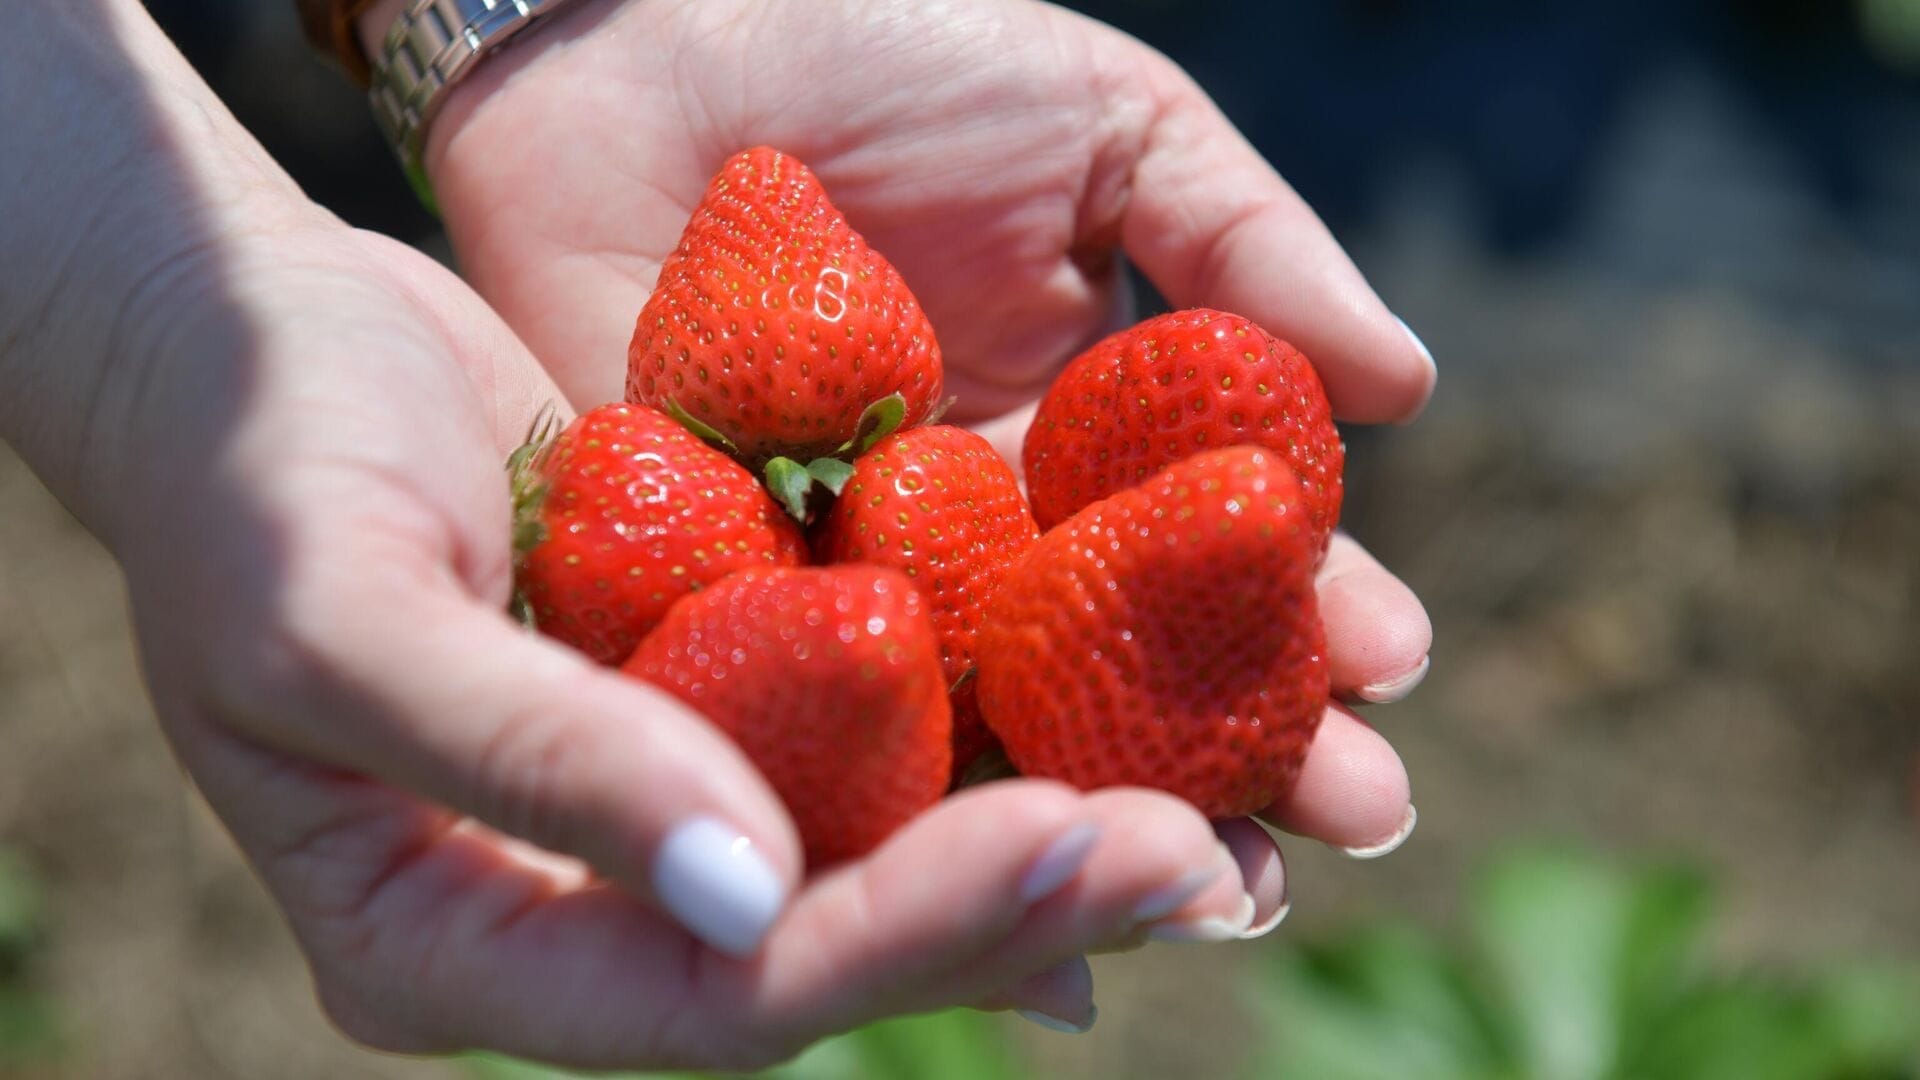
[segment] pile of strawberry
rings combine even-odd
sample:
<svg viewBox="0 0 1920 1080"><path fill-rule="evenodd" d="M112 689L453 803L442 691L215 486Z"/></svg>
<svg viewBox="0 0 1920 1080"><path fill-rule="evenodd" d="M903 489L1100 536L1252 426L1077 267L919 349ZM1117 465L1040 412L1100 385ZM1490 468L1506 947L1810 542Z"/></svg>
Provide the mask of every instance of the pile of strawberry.
<svg viewBox="0 0 1920 1080"><path fill-rule="evenodd" d="M1318 377L1304 356L1242 317L1196 309L1153 318L1097 344L1067 366L1041 404L1023 449L1027 490L983 437L937 421L944 407L941 354L929 321L897 271L854 231L801 162L764 147L731 158L711 183L638 319L629 352L626 397L540 435L512 459L518 608L538 630L678 695L734 737L791 809L813 866L862 854L1001 749L1013 769L1082 786L1147 785L1177 793L1214 818L1250 813L1271 803L1291 785L1328 698L1324 637L1311 584L1341 509L1343 449Z"/></svg>

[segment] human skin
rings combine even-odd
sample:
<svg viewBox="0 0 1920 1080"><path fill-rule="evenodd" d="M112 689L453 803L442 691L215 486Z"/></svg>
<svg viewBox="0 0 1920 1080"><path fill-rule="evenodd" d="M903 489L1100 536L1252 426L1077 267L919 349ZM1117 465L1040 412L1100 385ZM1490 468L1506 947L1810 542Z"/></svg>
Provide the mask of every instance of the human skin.
<svg viewBox="0 0 1920 1080"><path fill-rule="evenodd" d="M544 402L587 404L617 394L619 356L633 312L707 174L725 152L751 141L780 142L819 169L847 211L902 267L943 329L956 389L983 419L1020 404L1075 344L1113 316L1110 255L1119 243L1176 300L1236 307L1315 349L1338 408L1360 422L1408 418L1425 401L1433 372L1310 215L1163 60L1109 31L1036 5L856 5L838 32L900 31L887 47L834 35L834 20L780 5L585 2L479 70L432 130L429 169L472 284L403 246L346 226L307 199L232 119L132 0L27 0L14 14L15 40L36 43L0 64L0 432L111 551L125 571L141 659L158 717L188 772L277 900L311 964L319 1000L346 1033L377 1048L422 1053L476 1046L591 1067L749 1067L879 1016L959 1004L1035 1010L1069 1027L1091 1022L1085 954L1149 938L1216 938L1278 913L1287 901L1284 872L1270 836L1249 822L1209 823L1171 797L1135 789L1085 793L1022 779L947 800L868 858L804 879L790 821L748 762L698 716L656 691L519 631L503 613L510 585L506 493L498 470ZM1093 112L1052 117L1044 139L993 118L1050 108L1024 98L1041 57L950 42L967 61L937 85L972 85L943 111L905 89L861 105L817 92L806 76L850 47L900 69L869 70L881 86L916 67L905 43L968 18L1017 20L1063 57L1132 65L1157 95L1114 105L1113 136L1041 152ZM1335 705L1294 795L1267 815L1276 825L1341 846L1365 847L1398 834L1409 804L1404 770L1384 740ZM1378 696L1425 660L1428 628L1416 600L1347 539L1321 576L1331 658L1342 692ZM746 927L687 929L686 888L726 883L675 856L691 822L713 823L766 872L778 916ZM935 155L971 135L985 160L1050 163L998 178ZM629 139L606 139L607 116L629 118Z"/></svg>

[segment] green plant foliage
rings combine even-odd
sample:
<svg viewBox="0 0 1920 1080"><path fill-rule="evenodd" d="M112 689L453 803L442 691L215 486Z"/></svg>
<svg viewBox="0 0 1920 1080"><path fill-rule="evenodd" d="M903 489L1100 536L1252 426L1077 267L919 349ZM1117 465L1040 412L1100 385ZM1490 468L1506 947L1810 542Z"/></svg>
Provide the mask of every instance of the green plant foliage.
<svg viewBox="0 0 1920 1080"><path fill-rule="evenodd" d="M1009 1046L1002 1021L975 1011L955 1011L883 1022L816 1045L793 1061L757 1075L763 1080L1021 1080L1028 1075ZM473 1080L568 1080L576 1074L491 1055L468 1055L463 1063ZM696 1073L624 1074L630 1080L700 1080L708 1074Z"/></svg>
<svg viewBox="0 0 1920 1080"><path fill-rule="evenodd" d="M8 849L0 847L0 1069L50 1058L58 1048L58 1027L53 1002L30 983L29 970L30 959L45 938L45 905L38 877L23 857Z"/></svg>
<svg viewBox="0 0 1920 1080"><path fill-rule="evenodd" d="M1697 874L1673 867L1624 865L1564 850L1526 850L1498 859L1480 878L1472 894L1464 940L1453 946L1422 930L1398 923L1359 927L1333 940L1282 951L1254 995L1268 1040L1248 1076L1323 1080L1915 1080L1920 1077L1920 973L1888 967L1844 966L1802 975L1716 968L1703 950L1712 912L1707 883Z"/></svg>
<svg viewBox="0 0 1920 1080"><path fill-rule="evenodd" d="M37 940L43 924L44 904L37 877L23 858L9 849L0 848L0 977L6 976Z"/></svg>

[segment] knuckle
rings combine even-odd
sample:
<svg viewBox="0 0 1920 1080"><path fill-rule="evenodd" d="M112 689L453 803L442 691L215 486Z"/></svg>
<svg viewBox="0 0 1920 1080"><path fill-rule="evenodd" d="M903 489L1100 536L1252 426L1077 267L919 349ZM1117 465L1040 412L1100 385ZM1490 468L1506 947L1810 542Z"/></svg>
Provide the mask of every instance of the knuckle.
<svg viewBox="0 0 1920 1080"><path fill-rule="evenodd" d="M601 750L592 726L562 714L543 704L521 704L508 713L484 744L473 773L469 804L477 808L481 817L502 830L553 850L582 855L583 826L578 809L578 797L591 791L579 782Z"/></svg>

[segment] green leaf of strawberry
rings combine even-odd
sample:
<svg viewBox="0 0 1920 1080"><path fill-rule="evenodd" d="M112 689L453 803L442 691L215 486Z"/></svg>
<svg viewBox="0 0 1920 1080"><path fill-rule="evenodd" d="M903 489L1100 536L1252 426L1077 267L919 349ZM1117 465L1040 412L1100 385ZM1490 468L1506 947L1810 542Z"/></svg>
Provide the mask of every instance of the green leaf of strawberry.
<svg viewBox="0 0 1920 1080"><path fill-rule="evenodd" d="M856 455L864 453L882 438L892 433L900 427L905 417L907 405L904 397L896 392L869 405L861 414L856 425L855 436L840 448L839 452L851 451Z"/></svg>
<svg viewBox="0 0 1920 1080"><path fill-rule="evenodd" d="M806 465L806 470L813 480L834 496L840 495L845 485L854 473L854 465L837 458L817 458Z"/></svg>
<svg viewBox="0 0 1920 1080"><path fill-rule="evenodd" d="M795 521L803 523L807 521L809 496L815 482L813 475L805 467L787 457L775 457L767 463L764 475L765 487Z"/></svg>
<svg viewBox="0 0 1920 1080"><path fill-rule="evenodd" d="M662 407L673 418L706 443L737 457L739 448L724 434L690 414L675 400L668 398Z"/></svg>

